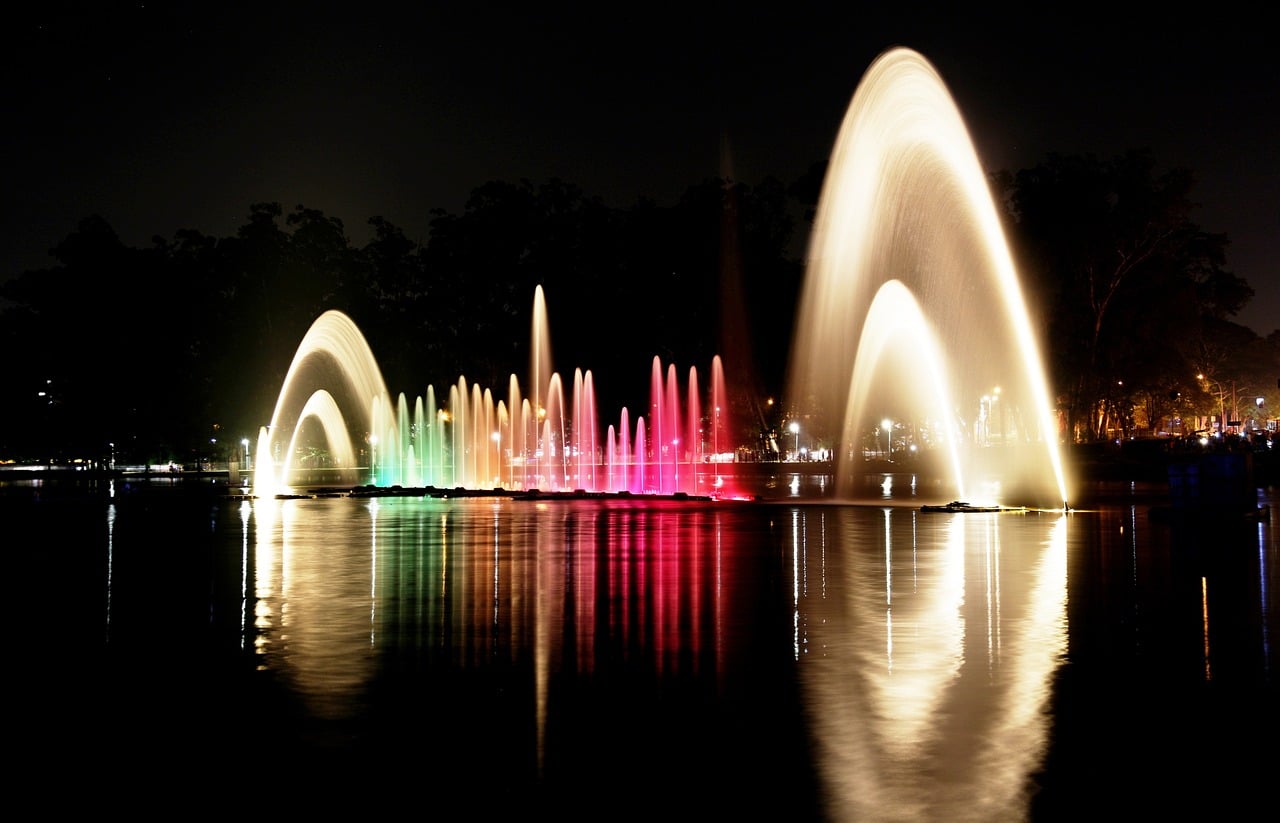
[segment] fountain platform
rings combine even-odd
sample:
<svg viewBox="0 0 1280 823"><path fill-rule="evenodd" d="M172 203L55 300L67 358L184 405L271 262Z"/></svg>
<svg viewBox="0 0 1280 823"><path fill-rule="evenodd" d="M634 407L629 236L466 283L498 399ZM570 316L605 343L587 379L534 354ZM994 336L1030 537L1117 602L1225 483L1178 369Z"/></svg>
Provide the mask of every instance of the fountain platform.
<svg viewBox="0 0 1280 823"><path fill-rule="evenodd" d="M704 495L681 492L667 494L653 493L638 494L627 491L605 492L580 489L568 491L545 491L537 489L472 488L464 487L441 488L433 486L413 487L391 486L359 486L350 488L319 488L293 493L272 495L273 499L310 499L344 497L370 498L391 497L472 498L495 498L532 501L565 500L586 500L712 502L743 501L752 498ZM255 499L255 495L234 490L229 496L241 499Z"/></svg>
<svg viewBox="0 0 1280 823"><path fill-rule="evenodd" d="M959 513L1010 512L1025 513L1028 509L1024 506L978 505L960 501L952 501L946 504L936 505L924 505L920 507L920 512L933 513Z"/></svg>

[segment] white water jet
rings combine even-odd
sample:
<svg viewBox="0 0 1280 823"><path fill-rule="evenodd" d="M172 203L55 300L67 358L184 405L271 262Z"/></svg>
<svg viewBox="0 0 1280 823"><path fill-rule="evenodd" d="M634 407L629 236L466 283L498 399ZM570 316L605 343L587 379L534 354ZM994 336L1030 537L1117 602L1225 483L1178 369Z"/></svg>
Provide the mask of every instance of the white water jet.
<svg viewBox="0 0 1280 823"><path fill-rule="evenodd" d="M385 428L394 416L382 374L362 333L350 318L338 311L326 311L314 322L300 343L285 378L269 425L260 429L253 483L255 497L270 497L287 485L297 443L295 437L301 423L309 414L321 417L330 451L343 460L350 460L354 452L352 432L377 432ZM356 466L346 464L344 481L351 481Z"/></svg>
<svg viewBox="0 0 1280 823"><path fill-rule="evenodd" d="M963 120L939 74L923 56L908 48L895 48L881 55L869 68L855 92L832 153L810 246L789 375L791 408L835 442L837 495L851 497L856 466L864 460L861 436L883 418L910 423L919 446L952 448L951 439L962 435L960 454L949 470L953 494L980 492L986 498L1016 497L1037 505L1064 506L1069 495L1059 448L1059 425L1048 390L1040 349L993 200ZM892 280L910 294L917 309L900 313L872 311L878 293ZM861 340L894 337L893 328L919 333L918 340L895 337L892 346L863 350ZM945 418L938 427L925 424L922 409ZM946 375L946 395L927 396L942 391L937 375Z"/></svg>

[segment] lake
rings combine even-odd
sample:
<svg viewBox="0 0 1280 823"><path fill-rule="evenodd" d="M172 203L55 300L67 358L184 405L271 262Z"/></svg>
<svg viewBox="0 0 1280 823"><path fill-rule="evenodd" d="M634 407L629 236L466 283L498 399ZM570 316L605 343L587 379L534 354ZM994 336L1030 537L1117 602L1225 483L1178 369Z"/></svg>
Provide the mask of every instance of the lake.
<svg viewBox="0 0 1280 823"><path fill-rule="evenodd" d="M1070 511L927 513L911 498L845 504L797 495L747 501L480 498L414 495L248 500L210 478L0 481L4 544L11 559L13 708L20 778L93 794L60 800L170 813L367 812L480 817L527 813L567 819L707 819L1027 821L1202 814L1223 820L1258 812L1276 772L1277 511L1270 488L1259 489L1259 516L1185 517L1166 506L1159 488L1118 482L1091 488L1088 504Z"/></svg>

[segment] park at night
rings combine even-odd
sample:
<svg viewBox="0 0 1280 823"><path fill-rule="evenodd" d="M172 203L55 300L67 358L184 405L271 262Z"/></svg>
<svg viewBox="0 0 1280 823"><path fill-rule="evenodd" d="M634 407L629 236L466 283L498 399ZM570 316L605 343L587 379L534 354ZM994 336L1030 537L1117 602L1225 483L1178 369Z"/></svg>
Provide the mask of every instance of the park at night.
<svg viewBox="0 0 1280 823"><path fill-rule="evenodd" d="M388 799L482 815L704 819L771 813L801 821L1049 821L1181 813L1228 819L1265 810L1276 764L1280 437L1280 325L1264 310L1275 276L1201 215L1197 175L1147 149L1002 156L990 101L922 47L877 48L834 102L822 157L798 159L792 179L736 177L723 142L720 169L666 199L605 197L557 174L476 180L459 207L436 208L413 229L377 215L355 230L317 206L255 198L240 225L126 240L103 214L81 215L38 265L23 263L0 282L0 331L8 345L0 419L0 529L18 561L20 699L39 719L18 741L28 761L126 793L142 777L213 813L302 812Z"/></svg>

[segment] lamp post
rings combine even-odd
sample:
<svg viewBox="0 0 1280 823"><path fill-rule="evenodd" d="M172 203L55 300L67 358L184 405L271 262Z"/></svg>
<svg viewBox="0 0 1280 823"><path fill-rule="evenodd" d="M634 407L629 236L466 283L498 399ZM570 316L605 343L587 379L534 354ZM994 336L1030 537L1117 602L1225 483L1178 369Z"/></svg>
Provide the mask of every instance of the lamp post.
<svg viewBox="0 0 1280 823"><path fill-rule="evenodd" d="M888 418L884 418L881 422L881 426L885 429L886 435L887 453L887 459L891 461L892 455L892 443L891 439L892 421Z"/></svg>
<svg viewBox="0 0 1280 823"><path fill-rule="evenodd" d="M795 449L794 451L795 457L797 460L799 455L798 436L800 429L799 423L796 421L792 421L789 426L790 431L795 437Z"/></svg>
<svg viewBox="0 0 1280 823"><path fill-rule="evenodd" d="M1226 426L1225 403L1225 392L1222 388L1221 384L1214 380L1210 380L1204 373L1199 373L1196 377L1202 381L1212 382L1217 388L1220 407L1219 433L1221 442L1225 443Z"/></svg>
<svg viewBox="0 0 1280 823"><path fill-rule="evenodd" d="M376 485L377 481L376 470L376 448L378 441L378 436L375 434L370 436L371 452L371 475L370 479L372 485Z"/></svg>
<svg viewBox="0 0 1280 823"><path fill-rule="evenodd" d="M248 438L244 438L241 440L244 456L244 467L245 471L250 471L249 460L249 442Z"/></svg>

